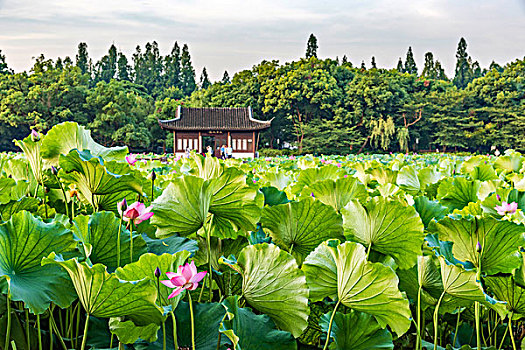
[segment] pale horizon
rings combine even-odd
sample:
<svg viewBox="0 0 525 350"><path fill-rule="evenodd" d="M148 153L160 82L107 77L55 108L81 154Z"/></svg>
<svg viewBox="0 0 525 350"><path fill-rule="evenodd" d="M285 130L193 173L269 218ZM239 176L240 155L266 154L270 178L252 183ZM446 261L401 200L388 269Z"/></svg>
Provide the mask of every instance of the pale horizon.
<svg viewBox="0 0 525 350"><path fill-rule="evenodd" d="M457 43L462 36L467 40L469 55L486 69L493 60L501 65L525 57L525 0L481 1L376 1L372 3L360 1L289 1L285 3L274 0L245 2L238 0L223 1L201 0L174 3L166 0L152 1L79 1L73 4L62 0L42 1L36 4L29 0L0 0L0 47L10 68L18 72L29 70L37 56L43 53L47 59L69 56L74 60L79 42L87 42L90 57L95 62L103 56L112 43L130 59L138 44L143 48L147 42L157 41L162 56L168 54L176 41L181 45L188 44L198 80L204 65L212 80L219 80L226 69L232 77L237 72L248 69L264 60L278 60L283 63L304 57L308 36L312 33L318 38L319 58L347 57L355 65L359 66L363 60L368 68L373 55L379 68L395 68L399 57L405 59L407 48L411 46L420 73L423 66L425 53L431 51L443 65L449 77L453 76Z"/></svg>

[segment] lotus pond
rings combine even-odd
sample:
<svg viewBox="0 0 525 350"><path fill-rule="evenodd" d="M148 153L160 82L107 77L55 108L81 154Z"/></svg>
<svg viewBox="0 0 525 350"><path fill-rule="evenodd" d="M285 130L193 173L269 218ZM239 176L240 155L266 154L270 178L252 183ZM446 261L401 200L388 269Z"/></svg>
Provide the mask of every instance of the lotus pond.
<svg viewBox="0 0 525 350"><path fill-rule="evenodd" d="M525 261L525 156L510 150L499 156L409 155L362 155L221 160L196 155L182 159L129 155L127 148L106 148L94 141L87 130L74 123L62 123L45 134L36 133L16 142L22 152L0 155L0 349L166 349L231 350L278 349L519 349L525 334Z"/></svg>

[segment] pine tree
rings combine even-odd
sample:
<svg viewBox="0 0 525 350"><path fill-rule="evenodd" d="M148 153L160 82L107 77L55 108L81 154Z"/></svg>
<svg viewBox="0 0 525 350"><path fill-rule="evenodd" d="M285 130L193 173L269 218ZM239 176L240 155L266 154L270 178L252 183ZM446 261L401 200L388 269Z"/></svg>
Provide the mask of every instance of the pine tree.
<svg viewBox="0 0 525 350"><path fill-rule="evenodd" d="M55 64L55 68L59 70L62 70L64 68L63 61L60 57L58 57Z"/></svg>
<svg viewBox="0 0 525 350"><path fill-rule="evenodd" d="M411 74L417 75L418 73L417 67L416 65L411 47L409 47L407 52L404 69L404 72Z"/></svg>
<svg viewBox="0 0 525 350"><path fill-rule="evenodd" d="M495 70L501 73L502 73L504 69L503 68L503 67L494 61L492 61L489 67L489 70Z"/></svg>
<svg viewBox="0 0 525 350"><path fill-rule="evenodd" d="M435 79L437 78L437 74L435 65L433 55L430 51L425 54L425 61L423 70L421 74L421 78L422 77L430 79Z"/></svg>
<svg viewBox="0 0 525 350"><path fill-rule="evenodd" d="M130 81L130 71L131 67L129 66L127 57L121 52L120 51L118 55L117 68L117 78L120 80Z"/></svg>
<svg viewBox="0 0 525 350"><path fill-rule="evenodd" d="M461 38L458 44L456 55L457 62L456 60L455 74L453 82L458 88L465 88L472 79L471 68L468 61L469 57L467 51L467 44L465 39Z"/></svg>
<svg viewBox="0 0 525 350"><path fill-rule="evenodd" d="M482 70L478 61L476 61L472 64L471 68L472 72L472 79L475 79L480 77L483 75Z"/></svg>
<svg viewBox="0 0 525 350"><path fill-rule="evenodd" d="M224 84L228 84L231 83L231 80L229 75L227 71L225 69L225 71L222 78L221 82Z"/></svg>
<svg viewBox="0 0 525 350"><path fill-rule="evenodd" d="M205 66L203 69L200 79L200 85L201 89L206 89L211 86L211 83Z"/></svg>
<svg viewBox="0 0 525 350"><path fill-rule="evenodd" d="M313 57L317 58L317 54L318 44L317 39L314 35L313 33L311 34L310 35L307 44L306 54L306 58L309 59L312 57Z"/></svg>
<svg viewBox="0 0 525 350"><path fill-rule="evenodd" d="M109 50L107 55L103 56L101 60L97 64L97 70L96 79L100 81L101 80L108 82L116 77L117 69L117 51L116 46L112 44Z"/></svg>
<svg viewBox="0 0 525 350"><path fill-rule="evenodd" d="M176 41L171 51L171 54L166 56L164 61L165 81L165 87L172 87L181 88L181 66L180 47Z"/></svg>
<svg viewBox="0 0 525 350"><path fill-rule="evenodd" d="M195 71L192 65L191 58L187 44L185 44L182 51L181 58L181 82L182 90L186 95L190 95L194 91L196 87L195 76Z"/></svg>
<svg viewBox="0 0 525 350"><path fill-rule="evenodd" d="M0 74L7 74L11 73L10 69L9 69L7 64L5 60L5 55L3 55L1 49L0 52Z"/></svg>
<svg viewBox="0 0 525 350"><path fill-rule="evenodd" d="M436 74L436 79L441 80L448 80L448 78L445 73L444 69L442 67L441 63L437 60L436 60L434 65Z"/></svg>
<svg viewBox="0 0 525 350"><path fill-rule="evenodd" d="M73 63L72 59L68 56L66 56L63 61L63 65L66 67L69 67L73 65Z"/></svg>
<svg viewBox="0 0 525 350"><path fill-rule="evenodd" d="M375 58L373 55L371 61L371 66L373 69L377 69L376 60L375 62Z"/></svg>
<svg viewBox="0 0 525 350"><path fill-rule="evenodd" d="M343 65L349 62L348 61L348 60L346 55L344 55L342 59L342 63L341 61L342 65Z"/></svg>
<svg viewBox="0 0 525 350"><path fill-rule="evenodd" d="M88 73L90 72L89 65L89 57L87 49L87 44L83 42L80 42L78 46L78 52L76 56L76 66L80 68L82 74Z"/></svg>
<svg viewBox="0 0 525 350"><path fill-rule="evenodd" d="M396 68L398 72L403 73L404 71L402 58L400 56L397 64L397 68Z"/></svg>
<svg viewBox="0 0 525 350"><path fill-rule="evenodd" d="M361 69L366 69L366 68L365 64L364 59L361 64Z"/></svg>

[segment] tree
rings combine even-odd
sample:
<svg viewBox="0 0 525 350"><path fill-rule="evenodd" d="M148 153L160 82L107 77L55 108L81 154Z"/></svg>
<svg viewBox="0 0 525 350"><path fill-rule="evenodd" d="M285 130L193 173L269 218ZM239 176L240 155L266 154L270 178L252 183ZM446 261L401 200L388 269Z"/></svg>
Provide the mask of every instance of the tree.
<svg viewBox="0 0 525 350"><path fill-rule="evenodd" d="M431 79L436 79L437 77L437 73L434 61L433 55L430 51L425 54L425 60L424 67L422 72L421 77Z"/></svg>
<svg viewBox="0 0 525 350"><path fill-rule="evenodd" d="M78 46L78 52L76 56L76 66L81 69L82 74L90 73L89 61L89 57L87 49L88 45L84 42L80 42Z"/></svg>
<svg viewBox="0 0 525 350"><path fill-rule="evenodd" d="M165 83L165 87L169 88L170 87L181 88L181 58L180 47L176 41L171 51L171 54L166 56L164 60Z"/></svg>
<svg viewBox="0 0 525 350"><path fill-rule="evenodd" d="M120 51L118 55L117 68L117 78L120 80L130 81L130 72L131 68L129 64L128 65L128 60L126 56L121 52Z"/></svg>
<svg viewBox="0 0 525 350"><path fill-rule="evenodd" d="M117 71L117 51L116 46L112 44L109 49L108 54L102 57L100 61L95 65L97 66L96 79L98 81L104 81L108 82L116 77Z"/></svg>
<svg viewBox="0 0 525 350"><path fill-rule="evenodd" d="M448 78L445 73L444 69L442 68L441 64L437 59L435 62L435 65L436 79L443 80L448 80Z"/></svg>
<svg viewBox="0 0 525 350"><path fill-rule="evenodd" d="M200 79L200 85L201 89L206 89L210 87L211 85L207 71L205 67L203 67L203 70Z"/></svg>
<svg viewBox="0 0 525 350"><path fill-rule="evenodd" d="M377 69L376 60L375 62L375 58L373 55L371 61L371 66L373 69Z"/></svg>
<svg viewBox="0 0 525 350"><path fill-rule="evenodd" d="M396 68L398 72L403 73L404 71L402 58L400 56L397 64L397 68Z"/></svg>
<svg viewBox="0 0 525 350"><path fill-rule="evenodd" d="M306 58L308 59L312 57L313 57L317 58L317 54L318 44L317 39L314 35L313 33L311 34L310 35L307 43L306 54Z"/></svg>
<svg viewBox="0 0 525 350"><path fill-rule="evenodd" d="M453 82L458 88L465 88L472 79L471 68L468 61L469 59L467 51L467 43L465 39L461 38L458 44L456 55L456 61L455 74Z"/></svg>
<svg viewBox="0 0 525 350"><path fill-rule="evenodd" d="M363 60L361 64L361 67L359 67L363 70L367 69L366 68L364 60Z"/></svg>
<svg viewBox="0 0 525 350"><path fill-rule="evenodd" d="M221 81L223 84L227 84L231 83L230 77L227 71L225 70Z"/></svg>
<svg viewBox="0 0 525 350"><path fill-rule="evenodd" d="M347 54L343 55L341 64L343 65L348 63L348 60L346 55Z"/></svg>
<svg viewBox="0 0 525 350"><path fill-rule="evenodd" d="M406 57L405 61L404 72L411 74L417 75L418 73L417 67L414 58L412 50L413 49L409 46Z"/></svg>
<svg viewBox="0 0 525 350"><path fill-rule="evenodd" d="M184 44L181 57L181 90L187 95L191 94L195 90L196 86L195 77L195 71L192 64L188 46Z"/></svg>
<svg viewBox="0 0 525 350"><path fill-rule="evenodd" d="M1 49L0 52L0 74L7 74L11 73L10 69L9 69L7 64L5 60L5 55L3 55Z"/></svg>

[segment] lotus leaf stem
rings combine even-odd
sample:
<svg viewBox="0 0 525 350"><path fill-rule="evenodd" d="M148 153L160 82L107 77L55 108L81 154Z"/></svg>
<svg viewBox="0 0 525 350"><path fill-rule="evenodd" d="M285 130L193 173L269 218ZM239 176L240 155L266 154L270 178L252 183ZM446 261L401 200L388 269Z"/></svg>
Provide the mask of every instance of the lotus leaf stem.
<svg viewBox="0 0 525 350"><path fill-rule="evenodd" d="M460 316L461 312L459 311L458 311L456 324L454 336L452 345L454 348L456 341L457 335L459 327L460 320Z"/></svg>
<svg viewBox="0 0 525 350"><path fill-rule="evenodd" d="M337 309L340 303L340 301L339 299L335 306L331 316L330 318L329 325L327 333L327 338L324 346L323 349L324 350L328 349L328 346L330 341L332 326L334 317L335 317Z"/></svg>
<svg viewBox="0 0 525 350"><path fill-rule="evenodd" d="M443 292L438 300L434 313L434 320L433 318L434 326L434 350L438 349L437 348L438 336L438 326L439 308L440 304L445 294L444 292Z"/></svg>
<svg viewBox="0 0 525 350"><path fill-rule="evenodd" d="M36 316L37 322L38 340L39 350L42 350L42 344L41 333L40 316L37 314Z"/></svg>
<svg viewBox="0 0 525 350"><path fill-rule="evenodd" d="M195 344L195 338L194 319L193 307L192 303L191 294L188 290L188 299L190 312L191 332L192 350L194 350L196 349Z"/></svg>
<svg viewBox="0 0 525 350"><path fill-rule="evenodd" d="M513 349L514 350L518 349L516 347L516 346L514 337L512 327L512 320L513 314L512 312L509 318L508 324L508 328L510 335L512 343Z"/></svg>
<svg viewBox="0 0 525 350"><path fill-rule="evenodd" d="M9 293L8 294L6 299L7 305L7 320L6 333L5 344L4 349L7 350L9 349L9 344L11 329L11 301Z"/></svg>
<svg viewBox="0 0 525 350"><path fill-rule="evenodd" d="M175 316L173 311L170 311L170 312L172 319L173 338L174 348L176 350L178 350L177 331L176 317Z"/></svg>
<svg viewBox="0 0 525 350"><path fill-rule="evenodd" d="M421 337L422 339L421 330L421 296L422 286L420 285L418 289L418 298L416 307L417 309L416 314L417 312L417 325L416 323L417 329L417 334L416 345L415 350L420 350L421 346Z"/></svg>
<svg viewBox="0 0 525 350"><path fill-rule="evenodd" d="M118 232L117 237L117 267L120 267L121 255L121 242L120 242L122 226L123 222L123 218L121 217L120 219Z"/></svg>
<svg viewBox="0 0 525 350"><path fill-rule="evenodd" d="M64 349L64 350L68 350L67 346L65 344L54 319L53 314L51 309L50 311L50 319L49 317L50 327L51 333L50 337L52 337L53 333L54 332L57 336L58 337L61 344Z"/></svg>
<svg viewBox="0 0 525 350"><path fill-rule="evenodd" d="M213 289L212 276L212 271L211 250L211 234L209 228L204 223L204 228L206 236L207 248L208 261L209 271L209 302L212 302L213 292L212 287Z"/></svg>
<svg viewBox="0 0 525 350"><path fill-rule="evenodd" d="M82 341L81 350L85 350L86 343L87 339L88 332L89 320L90 315L88 314L86 314L86 318L85 323L83 337Z"/></svg>
<svg viewBox="0 0 525 350"><path fill-rule="evenodd" d="M31 348L30 336L29 321L29 313L27 308L24 308L25 318L26 325L25 329L26 335L26 340L27 346L30 350Z"/></svg>

